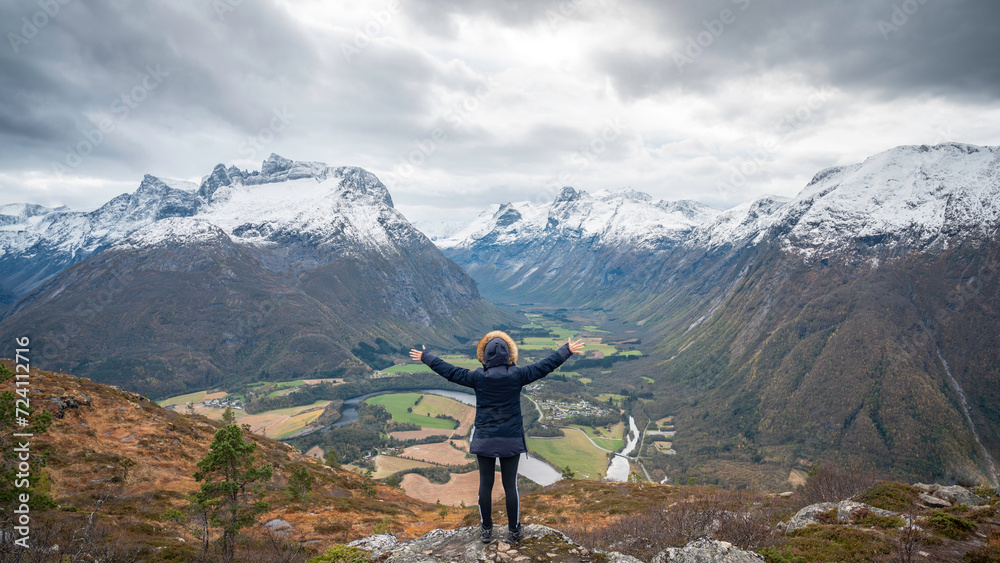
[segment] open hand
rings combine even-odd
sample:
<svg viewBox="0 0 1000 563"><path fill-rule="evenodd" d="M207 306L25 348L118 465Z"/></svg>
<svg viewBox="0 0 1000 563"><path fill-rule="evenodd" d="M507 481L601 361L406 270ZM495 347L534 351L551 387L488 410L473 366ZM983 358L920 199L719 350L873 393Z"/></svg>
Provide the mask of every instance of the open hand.
<svg viewBox="0 0 1000 563"><path fill-rule="evenodd" d="M585 345L582 339L572 342L568 337L567 343L571 353L580 353L583 349Z"/></svg>
<svg viewBox="0 0 1000 563"><path fill-rule="evenodd" d="M422 361L422 352L421 350L411 349L409 354L411 359L415 361ZM422 350L427 350L426 347L422 345Z"/></svg>

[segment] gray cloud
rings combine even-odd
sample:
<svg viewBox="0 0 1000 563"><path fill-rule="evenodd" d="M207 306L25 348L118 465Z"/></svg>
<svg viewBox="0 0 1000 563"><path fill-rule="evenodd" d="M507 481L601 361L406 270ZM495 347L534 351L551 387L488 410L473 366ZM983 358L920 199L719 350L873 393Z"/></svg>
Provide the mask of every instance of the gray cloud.
<svg viewBox="0 0 1000 563"><path fill-rule="evenodd" d="M231 2L233 10L216 11L224 1L55 0L60 12L47 16L38 3L0 0L0 190L0 200L96 205L139 181L144 173L196 179L220 162L254 168L272 151L297 159L364 166L383 175L398 202L420 202L423 192L464 210L504 199L524 199L561 177L587 190L628 185L660 197L693 197L717 205L735 203L764 191L790 191L817 169L901 144L939 141L1000 142L1000 135L978 113L1000 112L1000 66L995 55L1000 45L1000 3L984 0L847 0L839 2L776 0L657 1L653 0L412 0L400 3L400 13L374 27L370 15L385 9L389 0L370 0L345 7L287 1ZM717 185L753 153L758 135L775 138L781 150L768 154L766 165L742 190L726 191ZM393 178L394 170L437 128L448 136L408 177ZM581 150L600 136L605 120L621 118L627 131L592 156ZM819 90L828 96L790 127L785 119ZM67 176L53 177L53 163L62 163L95 144ZM678 71L676 57L700 36L711 39ZM276 112L292 117L279 131L268 129ZM478 95L485 79L494 80L489 96ZM456 105L475 100L475 110L456 112ZM731 10L731 22L718 27L724 9ZM113 125L113 132L97 134L102 122Z"/></svg>
<svg viewBox="0 0 1000 563"><path fill-rule="evenodd" d="M650 54L622 45L595 52L598 68L614 77L624 96L643 97L666 91L689 89L712 91L733 77L779 68L801 72L818 84L826 83L889 97L918 94L983 97L994 100L1000 88L1000 65L995 54L1000 48L1000 4L981 0L891 0L830 2L782 0L713 0L702 2L632 2L629 14L674 43L674 48L665 53ZM723 22L723 11L728 10L728 22Z"/></svg>

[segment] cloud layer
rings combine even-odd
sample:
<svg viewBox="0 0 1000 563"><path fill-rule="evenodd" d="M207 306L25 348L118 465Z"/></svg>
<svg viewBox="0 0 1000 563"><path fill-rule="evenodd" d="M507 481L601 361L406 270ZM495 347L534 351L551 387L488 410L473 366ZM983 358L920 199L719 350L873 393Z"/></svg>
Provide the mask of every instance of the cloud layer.
<svg viewBox="0 0 1000 563"><path fill-rule="evenodd" d="M290 158L369 168L388 185L399 208L413 220L470 220L486 204L509 200L551 198L562 184L589 190L629 186L666 199L694 199L723 208L765 193L792 195L820 168L857 161L892 146L950 141L1000 145L1000 64L1000 4L983 0L773 1L535 0L531 1L385 0L344 2L215 0L211 1L66 0L0 3L5 39L0 59L0 202L25 201L87 209L136 186L144 173L197 181L218 162L254 169L273 151Z"/></svg>

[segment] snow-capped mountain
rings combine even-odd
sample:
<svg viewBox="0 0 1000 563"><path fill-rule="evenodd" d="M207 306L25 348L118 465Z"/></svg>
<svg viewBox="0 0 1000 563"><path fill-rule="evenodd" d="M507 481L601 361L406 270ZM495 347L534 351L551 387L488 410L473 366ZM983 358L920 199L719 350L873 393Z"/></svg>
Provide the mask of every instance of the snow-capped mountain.
<svg viewBox="0 0 1000 563"><path fill-rule="evenodd" d="M633 190L602 190L592 194L565 186L552 203L542 204L527 202L506 203L489 207L464 230L449 239L436 241L447 256L461 265L477 281L481 290L502 301L516 297L508 292L515 289L517 297L538 292L537 297L559 294L579 298L596 295L602 287L616 284L622 276L642 267L646 255L662 253L682 243L693 229L719 212L714 208L692 201L656 201L647 194Z"/></svg>
<svg viewBox="0 0 1000 563"><path fill-rule="evenodd" d="M630 189L616 190L601 190L592 194L565 186L552 203L540 204L529 202L506 203L489 207L467 227L454 236L436 243L443 248L474 247L485 245L519 244L529 241L552 241L559 238L571 239L601 246L629 246L638 248L657 249L683 240L692 229L715 215L718 211L706 205L691 201L655 201L647 194Z"/></svg>
<svg viewBox="0 0 1000 563"><path fill-rule="evenodd" d="M870 157L862 163L823 170L792 200L767 196L726 211L696 228L688 241L691 245L712 247L737 245L745 242L758 243L768 237L778 237L785 248L805 255L868 252L896 255L910 250L936 248L947 244L950 237L990 238L1000 225L1000 148L950 143L936 146L901 146Z"/></svg>
<svg viewBox="0 0 1000 563"><path fill-rule="evenodd" d="M904 146L885 151L862 163L823 170L794 198L766 195L721 212L699 203L687 201L655 201L646 194L630 190L587 193L565 187L552 203L521 202L494 204L454 237L435 241L445 254L463 266L494 298L507 299L505 292L513 289L522 294L541 289L551 297L554 284L574 290L563 295L599 297L601 287L622 290L630 279L647 289L650 261L643 256L710 251L715 252L776 241L783 250L805 260L837 258L878 264L910 252L944 247L955 239L990 239L1000 225L1000 148L950 143L936 146ZM613 255L603 256L610 249L617 249Z"/></svg>
<svg viewBox="0 0 1000 563"><path fill-rule="evenodd" d="M380 351L414 341L456 343L455 335L472 335L516 318L482 301L473 281L394 209L389 191L375 176L363 169L293 161L272 154L256 172L218 166L198 185L146 176L135 193L121 195L91 213L12 207L3 208L18 221L4 227L0 265L21 277L9 289L19 299L4 311L0 332L31 331L52 366L137 389L160 393L234 377L270 378L280 373L364 373L367 369L355 354L363 342Z"/></svg>

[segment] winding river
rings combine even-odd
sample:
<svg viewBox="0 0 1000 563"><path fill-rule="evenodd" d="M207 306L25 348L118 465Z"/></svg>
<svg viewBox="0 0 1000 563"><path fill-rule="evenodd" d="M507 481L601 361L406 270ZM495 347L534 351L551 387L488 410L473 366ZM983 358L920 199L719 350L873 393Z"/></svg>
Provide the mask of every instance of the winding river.
<svg viewBox="0 0 1000 563"><path fill-rule="evenodd" d="M630 467L627 457L635 448L638 442L640 435L639 430L631 414L628 421L630 427L625 448L620 452L614 456L608 469L605 480L610 481L626 482L628 479Z"/></svg>
<svg viewBox="0 0 1000 563"><path fill-rule="evenodd" d="M468 393L437 389L395 389L370 393L345 400L341 410L341 418L331 427L340 427L351 423L358 419L358 406L361 401L374 396L386 394L401 393L421 393L432 394L446 397L470 406L476 407L476 400L475 395ZM535 482L544 486L554 483L561 478L561 473L544 462L527 454L522 454L518 467L518 473ZM470 435L470 442L475 430L474 426ZM628 465L626 461L626 477Z"/></svg>

